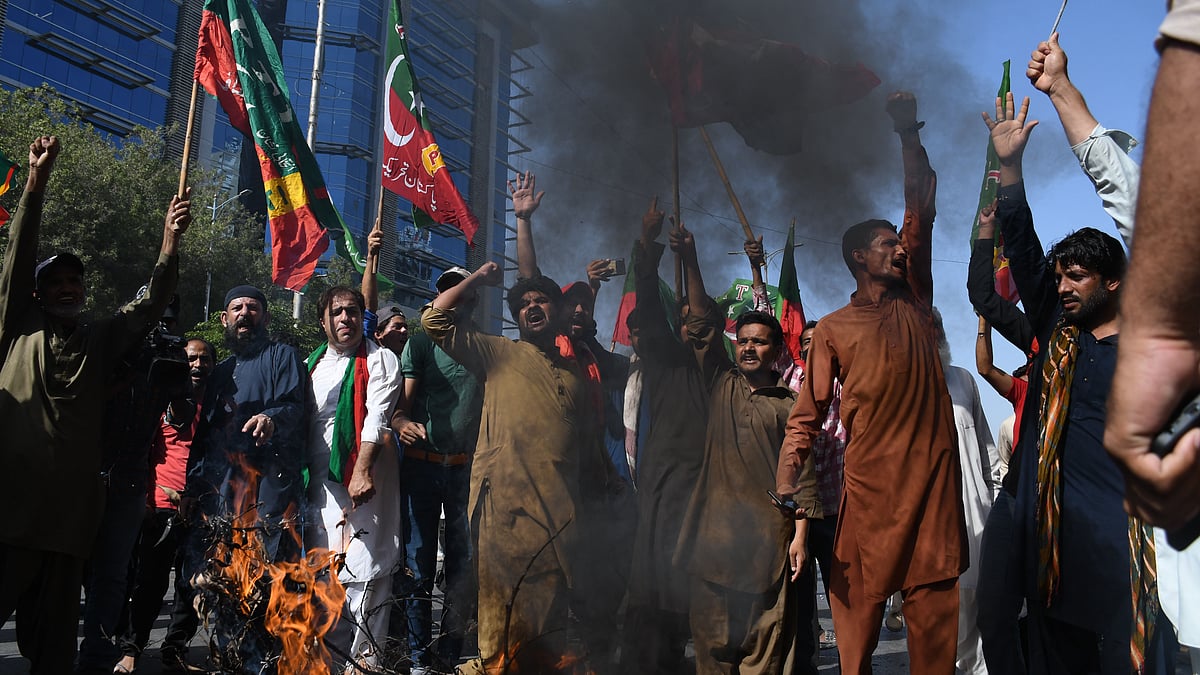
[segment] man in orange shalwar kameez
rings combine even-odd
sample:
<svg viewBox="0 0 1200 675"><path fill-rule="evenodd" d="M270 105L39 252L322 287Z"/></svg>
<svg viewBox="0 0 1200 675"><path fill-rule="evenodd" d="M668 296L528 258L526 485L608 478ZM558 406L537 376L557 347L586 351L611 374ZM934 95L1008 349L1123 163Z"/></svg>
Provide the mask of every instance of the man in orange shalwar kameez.
<svg viewBox="0 0 1200 675"><path fill-rule="evenodd" d="M843 256L858 285L848 305L822 319L815 330L809 354L807 377L791 414L778 468L777 487L780 494L794 494L798 477L833 398L835 380L842 383L841 416L850 437L845 452L845 485L835 540L829 599L838 640L842 673L869 673L887 597L898 590L904 594L911 670L915 673L951 675L955 669L958 603L957 579L967 561L960 472L952 406L940 362L933 325L930 243L937 181L920 141L914 96L900 91L889 96L887 107L903 149L906 211L901 232L885 220L866 221L850 228L843 237Z"/></svg>

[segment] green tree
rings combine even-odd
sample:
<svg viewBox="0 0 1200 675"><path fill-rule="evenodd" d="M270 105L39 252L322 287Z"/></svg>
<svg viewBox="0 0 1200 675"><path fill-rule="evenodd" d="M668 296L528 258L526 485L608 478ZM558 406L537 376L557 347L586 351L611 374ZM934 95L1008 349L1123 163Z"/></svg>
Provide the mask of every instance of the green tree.
<svg viewBox="0 0 1200 675"><path fill-rule="evenodd" d="M40 244L39 259L60 251L73 251L87 265L88 312L106 314L131 299L148 279L161 243L163 220L168 202L177 189L179 163L165 155L168 130L140 128L124 139L109 138L81 120L78 111L46 86L16 90L0 90L0 151L24 163L29 142L38 135L58 135L63 147L48 188ZM214 198L226 199L214 174L193 170L189 176L194 223L184 238L180 259L181 326L190 326L202 320L209 271L212 275L211 304L217 309L227 289L243 282L266 288L270 285L270 262L261 239L262 225L235 203L213 213ZM10 211L15 210L24 182L0 199ZM0 253L7 245L7 237L0 237Z"/></svg>

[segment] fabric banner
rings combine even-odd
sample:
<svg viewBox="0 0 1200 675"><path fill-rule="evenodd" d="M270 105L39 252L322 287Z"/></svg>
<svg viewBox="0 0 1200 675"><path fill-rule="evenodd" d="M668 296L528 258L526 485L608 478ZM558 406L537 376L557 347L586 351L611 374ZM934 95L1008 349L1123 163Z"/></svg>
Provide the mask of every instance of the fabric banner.
<svg viewBox="0 0 1200 675"><path fill-rule="evenodd" d="M329 196L319 168L293 110L277 50L263 22L249 0L206 0L203 9L194 75L207 92L217 98L233 126L253 140L259 160L270 223L273 283L294 291L302 290L313 274L321 255L327 250L329 235L347 237L349 233Z"/></svg>
<svg viewBox="0 0 1200 675"><path fill-rule="evenodd" d="M779 310L776 315L783 330L785 347L795 363L800 363L801 339L806 321L801 298L795 266L794 253L794 224L789 227L787 243L784 251L778 287L779 295Z"/></svg>
<svg viewBox="0 0 1200 675"><path fill-rule="evenodd" d="M6 194L11 188L19 169L19 165L11 161L2 153L0 153L0 186L0 196ZM12 215L5 209L0 206L0 227L7 223Z"/></svg>
<svg viewBox="0 0 1200 675"><path fill-rule="evenodd" d="M470 245L480 224L468 207L452 178L434 138L411 62L399 0L392 0L390 4L390 18L392 29L388 32L386 57L388 63L383 121L384 129L384 147L382 169L382 183L385 188L412 203L414 222L421 227L434 222L452 225L462 231Z"/></svg>
<svg viewBox="0 0 1200 675"><path fill-rule="evenodd" d="M981 188L979 201L970 237L972 247L978 237L979 215L983 208L995 201L999 185L1000 163L992 142L989 137L986 158L985 170ZM995 287L998 294L1011 302L1018 302L1019 295L1011 275L1008 260L1003 253L1003 239L998 231L995 240L995 248L993 258L995 282ZM997 95L1003 102L1010 90L1010 61L1004 61L1002 79Z"/></svg>

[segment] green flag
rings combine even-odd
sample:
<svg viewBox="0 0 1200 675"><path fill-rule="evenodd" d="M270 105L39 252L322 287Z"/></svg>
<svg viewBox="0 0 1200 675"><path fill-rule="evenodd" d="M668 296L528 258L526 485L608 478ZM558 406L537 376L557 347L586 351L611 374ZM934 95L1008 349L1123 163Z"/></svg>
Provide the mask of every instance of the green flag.
<svg viewBox="0 0 1200 675"><path fill-rule="evenodd" d="M971 247L977 239L982 209L996 200L1000 176L1000 163L992 141L989 136L987 150L985 171L981 187L980 196L970 237ZM996 291L1009 301L1016 302L1019 297L1009 269L1007 259L1004 255L1002 237L996 236L993 259ZM997 96L1003 103L1010 91L1010 61L1004 61L1003 66L1003 74Z"/></svg>

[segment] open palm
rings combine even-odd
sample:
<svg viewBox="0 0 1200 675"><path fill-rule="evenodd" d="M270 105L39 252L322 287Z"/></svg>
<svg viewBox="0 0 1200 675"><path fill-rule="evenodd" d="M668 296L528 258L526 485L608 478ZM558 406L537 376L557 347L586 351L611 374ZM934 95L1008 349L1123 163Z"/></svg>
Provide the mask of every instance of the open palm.
<svg viewBox="0 0 1200 675"><path fill-rule="evenodd" d="M1029 106L1029 97L1024 97L1020 109L1014 115L1014 98L1010 91L1003 101L997 96L996 101L996 119L992 119L986 112L982 113L983 119L989 130L994 148L1001 163L1008 164L1019 162L1033 128L1037 126L1038 120L1026 122Z"/></svg>

